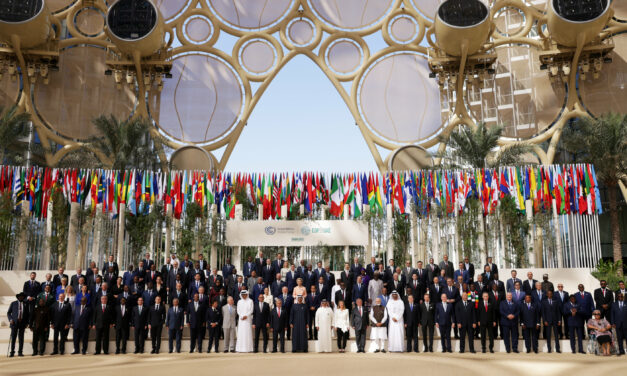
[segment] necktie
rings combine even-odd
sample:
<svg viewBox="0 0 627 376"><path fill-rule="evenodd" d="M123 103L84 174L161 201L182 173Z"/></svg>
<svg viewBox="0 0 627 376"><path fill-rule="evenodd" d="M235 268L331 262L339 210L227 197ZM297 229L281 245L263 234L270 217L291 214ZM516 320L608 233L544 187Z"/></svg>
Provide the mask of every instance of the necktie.
<svg viewBox="0 0 627 376"><path fill-rule="evenodd" d="M410 311L414 312L413 311L413 304L414 303L410 304Z"/></svg>
<svg viewBox="0 0 627 376"><path fill-rule="evenodd" d="M84 306L82 305L81 304L80 314L79 314L81 317L84 309Z"/></svg>
<svg viewBox="0 0 627 376"><path fill-rule="evenodd" d="M157 304L155 308L157 310L159 310L159 305Z"/></svg>
<svg viewBox="0 0 627 376"><path fill-rule="evenodd" d="M429 303L427 303L429 302L425 303L427 311L429 310Z"/></svg>
<svg viewBox="0 0 627 376"><path fill-rule="evenodd" d="M549 300L549 304L551 307L552 303L552 300Z"/></svg>
<svg viewBox="0 0 627 376"><path fill-rule="evenodd" d="M278 316L280 319L281 312L280 308L278 308Z"/></svg>
<svg viewBox="0 0 627 376"><path fill-rule="evenodd" d="M496 300L498 301L498 293L495 292L494 295Z"/></svg>
<svg viewBox="0 0 627 376"><path fill-rule="evenodd" d="M528 302L527 307L528 305L528 309L530 309L530 304Z"/></svg>
<svg viewBox="0 0 627 376"><path fill-rule="evenodd" d="M125 307L123 306L121 306L121 311L123 317L125 313Z"/></svg>
<svg viewBox="0 0 627 376"><path fill-rule="evenodd" d="M21 320L22 316L22 305L21 301L18 305L18 320Z"/></svg>
<svg viewBox="0 0 627 376"><path fill-rule="evenodd" d="M465 302L464 300L464 308L466 308L467 304L466 300Z"/></svg>
<svg viewBox="0 0 627 376"><path fill-rule="evenodd" d="M174 313L177 314L177 308L175 305L174 309Z"/></svg>
<svg viewBox="0 0 627 376"><path fill-rule="evenodd" d="M623 303L621 302L619 302L619 309L623 310L622 309Z"/></svg>
<svg viewBox="0 0 627 376"><path fill-rule="evenodd" d="M62 308L63 304L61 303L59 303L59 312Z"/></svg>
<svg viewBox="0 0 627 376"><path fill-rule="evenodd" d="M360 305L359 309L359 313L361 317L363 313L362 312L362 308Z"/></svg>
<svg viewBox="0 0 627 376"><path fill-rule="evenodd" d="M443 309L446 313L446 303L444 303L443 305Z"/></svg>
<svg viewBox="0 0 627 376"><path fill-rule="evenodd" d="M484 301L484 305L486 313L488 312L488 303Z"/></svg>
<svg viewBox="0 0 627 376"><path fill-rule="evenodd" d="M102 307L102 311L104 314L105 310L105 306L103 303Z"/></svg>
<svg viewBox="0 0 627 376"><path fill-rule="evenodd" d="M195 312L197 312L198 304L199 303L195 302Z"/></svg>
<svg viewBox="0 0 627 376"><path fill-rule="evenodd" d="M138 311L139 309L139 314L141 315L142 310L142 306L139 306Z"/></svg>
<svg viewBox="0 0 627 376"><path fill-rule="evenodd" d="M416 287L417 283L414 279L414 289Z"/></svg>

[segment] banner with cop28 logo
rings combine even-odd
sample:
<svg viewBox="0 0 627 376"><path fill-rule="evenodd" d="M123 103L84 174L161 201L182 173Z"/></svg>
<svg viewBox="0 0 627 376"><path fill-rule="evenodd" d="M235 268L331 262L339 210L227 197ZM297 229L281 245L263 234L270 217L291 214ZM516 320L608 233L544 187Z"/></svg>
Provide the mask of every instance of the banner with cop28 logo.
<svg viewBox="0 0 627 376"><path fill-rule="evenodd" d="M229 246L315 246L319 245L340 246L350 245L357 246L368 246L368 228L367 223L361 221L343 220L326 220L312 221L226 221L226 241Z"/></svg>

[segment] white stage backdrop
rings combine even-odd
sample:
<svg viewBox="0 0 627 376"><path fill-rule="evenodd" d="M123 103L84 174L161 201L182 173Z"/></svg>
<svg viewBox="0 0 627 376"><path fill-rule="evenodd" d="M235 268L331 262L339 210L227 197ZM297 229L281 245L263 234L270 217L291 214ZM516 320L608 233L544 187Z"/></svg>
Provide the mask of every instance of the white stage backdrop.
<svg viewBox="0 0 627 376"><path fill-rule="evenodd" d="M347 220L321 220L319 221L226 221L226 241L229 246L315 246L319 245L340 246L352 245L357 246L368 246L368 227L366 222Z"/></svg>

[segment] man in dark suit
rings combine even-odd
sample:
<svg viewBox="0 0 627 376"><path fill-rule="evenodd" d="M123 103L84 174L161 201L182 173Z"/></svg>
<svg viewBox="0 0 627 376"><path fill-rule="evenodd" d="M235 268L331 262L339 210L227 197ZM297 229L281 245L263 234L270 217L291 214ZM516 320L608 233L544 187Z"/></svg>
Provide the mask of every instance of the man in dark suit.
<svg viewBox="0 0 627 376"><path fill-rule="evenodd" d="M137 301L137 305L133 308L132 317L132 324L134 328L134 334L135 354L144 352L144 348L145 340L147 336L148 325L149 319L149 309L144 306L143 298L139 297Z"/></svg>
<svg viewBox="0 0 627 376"><path fill-rule="evenodd" d="M423 348L423 352L433 352L434 329L435 327L435 304L431 300L431 294L424 294L423 301L420 305L420 325L422 326ZM450 329L449 331L449 339L450 337Z"/></svg>
<svg viewBox="0 0 627 376"><path fill-rule="evenodd" d="M70 284L76 292L78 292L81 290L76 287L78 287L80 278L85 278L85 276L82 272L82 270L79 266L76 271L76 274L71 277L70 280Z"/></svg>
<svg viewBox="0 0 627 376"><path fill-rule="evenodd" d="M202 282L200 273L198 273L193 276L192 282L189 283L188 292L187 290L187 295L189 298L191 300L195 294L198 294L198 292L201 287L205 287L205 284Z"/></svg>
<svg viewBox="0 0 627 376"><path fill-rule="evenodd" d="M434 277L432 281L433 281L430 285L428 291L424 292L429 294L430 295L432 304L436 305L435 304L440 302L441 295L443 291L443 287L440 281L438 276Z"/></svg>
<svg viewBox="0 0 627 376"><path fill-rule="evenodd" d="M473 281L475 276L475 271L474 264L473 264L470 262L468 257L465 257L463 262L465 270L467 271L468 275L468 282L466 283L469 283Z"/></svg>
<svg viewBox="0 0 627 376"><path fill-rule="evenodd" d="M491 270L489 265L485 265L484 270L482 274L479 275L482 276L482 281L488 283L494 279L494 274Z"/></svg>
<svg viewBox="0 0 627 376"><path fill-rule="evenodd" d="M357 299L362 299L362 301L367 301L368 299L367 286L363 284L362 277L358 276L356 280L353 290L352 296L352 300L353 304ZM350 309L351 305L350 304L346 306L346 307Z"/></svg>
<svg viewBox="0 0 627 376"><path fill-rule="evenodd" d="M374 272L378 270L378 265L375 257L371 257L371 262L367 265L366 270L366 274L371 278L373 277L374 273Z"/></svg>
<svg viewBox="0 0 627 376"><path fill-rule="evenodd" d="M222 310L219 306L218 300L214 300L211 305L211 307L207 309L205 319L207 327L209 339L207 353L211 352L212 345L216 346L215 347L215 352L218 353L219 349L219 343L221 332L223 318L222 314ZM226 345L228 351L228 342ZM199 347L200 350L200 344Z"/></svg>
<svg viewBox="0 0 627 376"><path fill-rule="evenodd" d="M126 347L129 336L130 328L130 322L132 317L132 313L127 304L127 300L122 297L119 302L120 303L115 305L115 316L116 314L115 322L116 344L116 354L126 354Z"/></svg>
<svg viewBox="0 0 627 376"><path fill-rule="evenodd" d="M62 284L61 283L62 279L65 279L69 281L68 275L64 273L64 268L59 266L58 270L58 274L54 275L52 282L53 282L53 287L54 287L52 291L53 293L56 292L56 287L57 287Z"/></svg>
<svg viewBox="0 0 627 376"><path fill-rule="evenodd" d="M42 289L44 290L37 296L36 300L38 301L42 299L44 300L46 306L50 307L54 304L55 300L55 295L52 291L53 286L50 282L50 284L43 285Z"/></svg>
<svg viewBox="0 0 627 376"><path fill-rule="evenodd" d="M285 353L285 336L288 326L288 322L289 314L284 308L282 299L276 299L276 306L272 311L270 315L270 329L272 333L273 343L273 348L272 352L276 354L279 343L281 353Z"/></svg>
<svg viewBox="0 0 627 376"><path fill-rule="evenodd" d="M283 260L282 255L283 254L279 253L277 255L277 260L276 260L272 262L272 266L274 273L275 274L280 273L285 261Z"/></svg>
<svg viewBox="0 0 627 376"><path fill-rule="evenodd" d="M252 323L252 327L254 330L254 352L257 353L258 351L260 333L263 337L263 352L266 353L267 351L268 339L268 329L270 326L270 309L269 304L264 302L264 298L263 295L258 295L258 301L254 305L253 318Z"/></svg>
<svg viewBox="0 0 627 376"><path fill-rule="evenodd" d="M493 258L490 256L488 256L487 259L485 266L489 266L492 273L498 273L498 266L494 263L493 262Z"/></svg>
<svg viewBox="0 0 627 376"><path fill-rule="evenodd" d="M285 283L288 288L289 295L290 293L291 295L293 290L296 285L297 285L296 281L298 277L297 276L297 272L293 263L290 267L290 271L288 271L286 275L286 279Z"/></svg>
<svg viewBox="0 0 627 376"><path fill-rule="evenodd" d="M490 288L489 295L489 299L494 306L494 318L497 324L494 328L494 338L498 338L499 332L502 339L503 337L503 331L500 323L501 319L500 310L500 303L506 299L506 296L500 292L496 284L492 284Z"/></svg>
<svg viewBox="0 0 627 376"><path fill-rule="evenodd" d="M109 342L109 331L114 322L114 314L108 304L108 295L104 295L100 297L100 301L94 305L92 328L96 330L96 342L95 355L99 355L102 351L105 355L108 354Z"/></svg>
<svg viewBox="0 0 627 376"><path fill-rule="evenodd" d="M430 283L434 279L432 278L437 277L440 275L440 271L439 266L435 263L433 258L429 258L428 264L426 265L425 269L427 272L426 281Z"/></svg>
<svg viewBox="0 0 627 376"><path fill-rule="evenodd" d="M40 283L36 281L36 273L31 271L30 275L30 279L24 283L22 292L25 294L25 301L30 305L31 311L34 307L36 298L42 291Z"/></svg>
<svg viewBox="0 0 627 376"><path fill-rule="evenodd" d="M607 282L604 280L600 280L600 288L597 288L594 292L594 300L596 304L596 309L601 310L601 318L609 318L611 307L614 300L614 295L612 291L607 287Z"/></svg>
<svg viewBox="0 0 627 376"><path fill-rule="evenodd" d="M444 292L441 296L441 302L436 305L434 321L436 326L440 332L442 352L447 352L452 353L450 333L451 331L451 326L455 324L453 315L454 309L454 305L448 302L448 297Z"/></svg>
<svg viewBox="0 0 627 376"><path fill-rule="evenodd" d="M231 262L230 258L227 258L222 268L222 276L225 280L229 278L232 274L232 273L235 268L235 267Z"/></svg>
<svg viewBox="0 0 627 376"><path fill-rule="evenodd" d="M357 299L355 307L351 314L351 325L355 333L356 339L357 353L365 353L365 348L366 336L369 319L369 314L367 310L363 305L363 299Z"/></svg>
<svg viewBox="0 0 627 376"><path fill-rule="evenodd" d="M345 305L347 308L350 304L348 303L352 301L350 294L343 283L340 283L340 288L335 294L333 302L336 308L337 306L338 308L339 301L344 301Z"/></svg>
<svg viewBox="0 0 627 376"><path fill-rule="evenodd" d="M476 328L476 324L474 302L468 302L468 294L461 294L461 301L455 306L455 322L458 328L460 336L460 353L464 353L465 349L465 339L468 335L469 348L471 353L475 353L474 346L474 329Z"/></svg>
<svg viewBox="0 0 627 376"><path fill-rule="evenodd" d="M505 297L506 295L506 291L505 286L503 282L499 280L499 276L498 273L493 273L494 277L494 279L488 284L488 288L492 290L492 285L496 285L498 290L501 295Z"/></svg>
<svg viewBox="0 0 627 376"><path fill-rule="evenodd" d="M315 326L315 317L317 309L319 308L322 300L320 294L318 294L316 286L312 285L310 289L310 293L307 295L305 300L308 313L307 317L309 322L308 323L309 333L308 340L317 340L318 332Z"/></svg>
<svg viewBox="0 0 627 376"><path fill-rule="evenodd" d="M71 307L69 303L65 303L65 294L61 293L58 297L58 302L52 305L51 310L51 327L54 331L53 343L54 345L53 351L50 355L55 355L59 353L62 355L64 354L65 346L72 317L71 316Z"/></svg>
<svg viewBox="0 0 627 376"><path fill-rule="evenodd" d="M256 271L258 276L260 276L262 275L262 271L264 267L266 264L266 260L264 257L262 252L259 252L259 256L255 259Z"/></svg>
<svg viewBox="0 0 627 376"><path fill-rule="evenodd" d="M103 266L101 269L102 273L104 274L108 271L110 267L113 268L113 272L117 279L117 275L119 275L119 268L117 262L114 261L114 257L113 255L109 255L108 260ZM144 267L146 267L147 268L148 267L144 265Z"/></svg>
<svg viewBox="0 0 627 376"><path fill-rule="evenodd" d="M522 285L522 281L521 279L517 277L517 270L511 270L511 278L507 279L507 283L506 286L507 292L510 292L514 290L517 281L518 282Z"/></svg>
<svg viewBox="0 0 627 376"><path fill-rule="evenodd" d="M468 271L466 270L463 262L459 262L458 267L459 267L454 273L454 281L458 281L461 279L458 277L461 277L463 283L467 284L470 283L470 280Z"/></svg>
<svg viewBox="0 0 627 376"><path fill-rule="evenodd" d="M555 334L555 348L558 353L560 353L559 335L561 331L561 324L562 318L561 305L557 298L555 300L553 291L549 290L548 289L546 299L541 304L541 318L544 324L545 330L545 335L548 353L552 352L551 343L551 335Z"/></svg>
<svg viewBox="0 0 627 376"><path fill-rule="evenodd" d="M563 332L560 328L560 339L564 338L564 334L568 339L569 334L569 330L567 324L568 315L563 312L563 308L569 300L569 293L563 290L563 284L558 282L557 289L554 295L555 298L558 302L560 306L560 312L562 312L563 328Z"/></svg>
<svg viewBox="0 0 627 376"><path fill-rule="evenodd" d="M102 283L101 288L95 293L93 295L92 301L94 305L98 305L101 301L102 296L106 296L107 298L107 304L112 306L113 302L113 296L110 291L109 289L109 285L106 283ZM95 310L95 307L91 307L94 308Z"/></svg>
<svg viewBox="0 0 627 376"><path fill-rule="evenodd" d="M520 309L517 303L512 300L512 293L507 293L506 300L501 301L499 309L500 313L501 328L502 332L502 337L505 342L505 346L507 353L513 352L518 354L518 326Z"/></svg>
<svg viewBox="0 0 627 376"><path fill-rule="evenodd" d="M624 296L622 293L618 293L616 301L612 305L611 316L611 325L615 328L616 332L617 341L619 346L619 350L618 355L624 355L625 353L624 343L627 338L627 306L624 301Z"/></svg>
<svg viewBox="0 0 627 376"><path fill-rule="evenodd" d="M569 329L570 344L572 353L576 353L577 348L575 342L577 337L579 353L584 354L583 345L584 327L587 313L581 306L577 300L576 296L580 293L569 296L569 301L563 306L563 311L567 318Z"/></svg>
<svg viewBox="0 0 627 376"><path fill-rule="evenodd" d="M350 266L350 272L355 276L357 276L361 274L361 270L363 269L362 265L359 263L359 259L358 257L354 257L353 262Z"/></svg>
<svg viewBox="0 0 627 376"><path fill-rule="evenodd" d="M528 295L532 292L535 287L536 282L539 282L533 278L533 273L528 271L527 275L527 279L523 281L522 287L521 287L527 296Z"/></svg>
<svg viewBox="0 0 627 376"><path fill-rule="evenodd" d="M25 330L28 325L29 321L30 305L25 302L26 294L21 292L16 295L17 300L10 304L7 314L11 330L10 339L11 340L10 357L13 357L15 353L15 346L16 340L19 340L18 352L18 356L23 356L24 334Z"/></svg>
<svg viewBox="0 0 627 376"><path fill-rule="evenodd" d="M446 278L453 278L454 270L453 262L449 261L448 255L444 255L443 257L443 261L440 262L439 267L440 271L445 269L445 274Z"/></svg>
<svg viewBox="0 0 627 376"><path fill-rule="evenodd" d="M285 286L285 282L282 281L281 277L281 273L279 272L280 273L276 273L274 281L271 283L270 290L271 294L275 297L281 294L283 286Z"/></svg>
<svg viewBox="0 0 627 376"><path fill-rule="evenodd" d="M252 256L248 256L247 261L244 263L243 268L243 276L248 279L251 275L251 271L256 270L256 265L253 260Z"/></svg>
<svg viewBox="0 0 627 376"><path fill-rule="evenodd" d="M188 303L187 308L187 322L190 332L190 353L193 353L196 347L196 343L198 346L198 352L202 354L202 343L204 338L206 317L206 305L199 303L199 296L197 293L193 295L193 301Z"/></svg>
<svg viewBox="0 0 627 376"><path fill-rule="evenodd" d="M330 300L331 288L327 282L327 281L325 276L320 276L317 281L317 284L315 284L317 291L320 296L321 301L325 299ZM349 295L350 290L346 287L347 295Z"/></svg>
<svg viewBox="0 0 627 376"><path fill-rule="evenodd" d="M421 280L418 273L414 273L409 277L411 278L408 282L406 287L410 290L415 302L419 303L424 295L424 281Z"/></svg>
<svg viewBox="0 0 627 376"><path fill-rule="evenodd" d="M210 288L216 285L217 285L217 281L220 280L220 285L224 285L224 280L223 276L219 275L217 269L218 268L213 268L211 273L207 279L206 278L206 282Z"/></svg>
<svg viewBox="0 0 627 376"><path fill-rule="evenodd" d="M156 265L154 261L151 258L151 256L149 252L145 253L145 258L142 260L147 270L151 270L152 265ZM169 264L169 261L168 262Z"/></svg>
<svg viewBox="0 0 627 376"><path fill-rule="evenodd" d="M579 306L578 312L582 315L584 320L586 321L592 316L592 312L595 307L592 295L588 292L586 292L583 284L579 284L577 293L570 296L575 296L576 301Z"/></svg>
<svg viewBox="0 0 627 376"><path fill-rule="evenodd" d="M145 280L146 284L149 281L153 283L153 287L156 282L157 276L158 278L161 274L157 271L156 266L155 264L152 264L150 268L147 268L147 270Z"/></svg>
<svg viewBox="0 0 627 376"><path fill-rule="evenodd" d="M163 326L165 322L166 316L166 311L164 306L161 302L161 297L157 296L155 299L155 303L145 308L149 308L148 321L148 329L150 330L150 334L152 342L152 347L151 354L158 354L160 349L161 341L161 335ZM178 302L175 298L173 301L173 306L178 304ZM182 311L184 310L180 309L182 315Z"/></svg>
<svg viewBox="0 0 627 376"><path fill-rule="evenodd" d="M494 330L496 327L495 304L490 298L489 293L483 292L481 300L477 309L477 325L479 326L481 339L482 353L486 353L486 339L489 339L489 347L490 353L494 353Z"/></svg>
<svg viewBox="0 0 627 376"><path fill-rule="evenodd" d="M621 281L618 282L618 289L614 292L615 296L613 300L618 301L618 295L621 294L625 297L626 295L627 297L627 287L625 286L625 282L621 280Z"/></svg>
<svg viewBox="0 0 627 376"><path fill-rule="evenodd" d="M520 321L522 328L523 337L525 341L525 346L528 354L533 350L536 353L538 353L538 335L541 323L540 311L539 304L536 304L532 299L530 295L526 295L524 303L520 307Z"/></svg>
<svg viewBox="0 0 627 376"><path fill-rule="evenodd" d="M89 329L92 318L92 310L91 306L87 304L87 298L83 297L79 303L78 301L75 308L71 325L73 329L73 336L74 350L73 355L81 353L85 355L87 350L89 335ZM82 341L82 347L80 346Z"/></svg>
<svg viewBox="0 0 627 376"><path fill-rule="evenodd" d="M404 324L406 332L406 340L407 342L406 346L407 352L411 352L413 347L413 351L417 353L419 352L418 347L418 328L420 321L420 308L418 304L414 302L414 298L411 294L407 298L407 303L405 304L404 317Z"/></svg>
<svg viewBox="0 0 627 376"><path fill-rule="evenodd" d="M184 322L184 312L183 308L179 306L179 302L176 298L173 301L173 306L169 308L165 321L165 324L168 331L168 335L169 353L172 353L174 349L174 340L176 340L176 352L180 354L181 346L181 340ZM157 347L156 353L158 354L159 351Z"/></svg>
<svg viewBox="0 0 627 376"><path fill-rule="evenodd" d="M352 289L354 285L354 279L356 275L352 273L351 268L349 263L345 263L344 265L344 269L340 274L340 278L341 282L343 282L347 288Z"/></svg>
<svg viewBox="0 0 627 376"><path fill-rule="evenodd" d="M270 285L274 279L276 273L274 271L271 260L270 259L266 259L266 264L263 266L261 275L265 284Z"/></svg>

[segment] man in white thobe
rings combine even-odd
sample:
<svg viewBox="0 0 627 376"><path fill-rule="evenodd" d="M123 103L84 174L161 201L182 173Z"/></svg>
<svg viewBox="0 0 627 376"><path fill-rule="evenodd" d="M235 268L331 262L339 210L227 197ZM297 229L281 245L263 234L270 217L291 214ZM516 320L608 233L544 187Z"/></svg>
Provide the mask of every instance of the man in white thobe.
<svg viewBox="0 0 627 376"><path fill-rule="evenodd" d="M241 299L237 302L237 312L239 316L237 332L236 352L241 353L248 353L253 352L252 323L254 309L254 305L251 299L248 298L248 290L243 290L240 294Z"/></svg>
<svg viewBox="0 0 627 376"><path fill-rule="evenodd" d="M328 300L324 299L321 303L321 307L316 311L315 320L315 325L318 332L318 339L316 343L316 352L332 352L332 335L334 327L334 312L329 306Z"/></svg>
<svg viewBox="0 0 627 376"><path fill-rule="evenodd" d="M392 298L386 306L388 313L389 320L388 337L388 351L393 352L404 352L404 321L403 316L405 307L404 302L400 299L397 291L393 291L391 295Z"/></svg>

